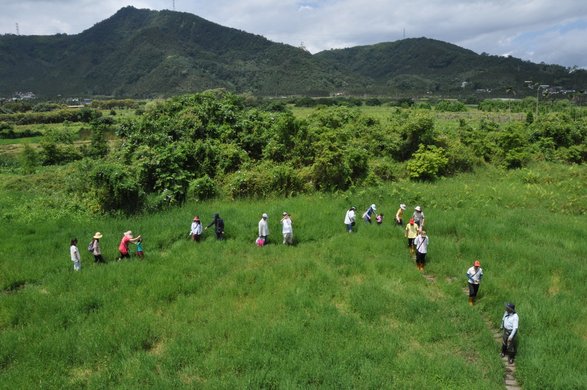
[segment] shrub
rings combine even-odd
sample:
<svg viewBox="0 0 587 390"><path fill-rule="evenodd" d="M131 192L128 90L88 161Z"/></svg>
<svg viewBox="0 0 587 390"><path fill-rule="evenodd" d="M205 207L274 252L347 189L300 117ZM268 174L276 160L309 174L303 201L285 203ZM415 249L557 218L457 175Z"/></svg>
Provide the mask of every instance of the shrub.
<svg viewBox="0 0 587 390"><path fill-rule="evenodd" d="M188 192L188 198L200 201L212 198L216 196L218 191L214 182L207 174L201 177L190 182Z"/></svg>
<svg viewBox="0 0 587 390"><path fill-rule="evenodd" d="M445 170L448 164L448 159L445 155L444 149L431 145L427 146L421 145L418 150L408 162L407 167L409 177L413 179L426 180L433 180L437 178L441 172Z"/></svg>

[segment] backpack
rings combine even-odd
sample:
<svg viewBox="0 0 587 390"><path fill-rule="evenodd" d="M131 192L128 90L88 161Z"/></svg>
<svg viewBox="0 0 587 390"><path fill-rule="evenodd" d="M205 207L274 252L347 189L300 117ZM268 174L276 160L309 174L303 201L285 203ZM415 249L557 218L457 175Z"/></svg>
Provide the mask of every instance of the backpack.
<svg viewBox="0 0 587 390"><path fill-rule="evenodd" d="M89 244L87 248L87 249L89 252L93 252L94 250L94 240L92 240Z"/></svg>

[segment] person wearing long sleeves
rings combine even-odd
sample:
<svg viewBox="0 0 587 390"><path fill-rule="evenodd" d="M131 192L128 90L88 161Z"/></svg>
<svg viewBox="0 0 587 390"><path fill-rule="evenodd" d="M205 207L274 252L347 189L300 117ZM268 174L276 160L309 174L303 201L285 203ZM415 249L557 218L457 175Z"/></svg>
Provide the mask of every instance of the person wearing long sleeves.
<svg viewBox="0 0 587 390"><path fill-rule="evenodd" d="M501 357L508 355L508 360L509 364L513 364L516 352L516 336L518 332L519 318L513 303L507 303L505 307L506 309L503 316L500 328L503 329Z"/></svg>
<svg viewBox="0 0 587 390"><path fill-rule="evenodd" d="M479 260L475 260L473 266L468 269L466 275L467 275L469 292L469 305L474 305L477 295L479 288L480 283L483 276L483 270Z"/></svg>
<svg viewBox="0 0 587 390"><path fill-rule="evenodd" d="M264 213L263 213L261 219L258 224L258 237L263 240L265 246L268 242L269 229L268 222L268 214Z"/></svg>
<svg viewBox="0 0 587 390"><path fill-rule="evenodd" d="M195 216L191 225L190 234L191 236L193 241L199 242L201 238L202 230L202 225L199 216Z"/></svg>
<svg viewBox="0 0 587 390"><path fill-rule="evenodd" d="M72 263L73 261L74 270L76 271L80 271L81 269L81 258L79 250L77 246L77 242L78 242L76 238L73 238L70 242L70 256Z"/></svg>

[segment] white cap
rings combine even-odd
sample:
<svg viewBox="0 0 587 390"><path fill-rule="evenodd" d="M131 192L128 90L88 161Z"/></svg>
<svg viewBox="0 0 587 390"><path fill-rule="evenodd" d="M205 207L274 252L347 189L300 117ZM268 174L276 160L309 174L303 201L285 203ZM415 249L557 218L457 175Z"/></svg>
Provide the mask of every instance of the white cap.
<svg viewBox="0 0 587 390"><path fill-rule="evenodd" d="M420 206L416 206L415 209L417 211L421 211L421 207Z"/></svg>
<svg viewBox="0 0 587 390"><path fill-rule="evenodd" d="M267 219L268 218L268 214L267 213L263 213L262 215L262 219L263 218Z"/></svg>
<svg viewBox="0 0 587 390"><path fill-rule="evenodd" d="M376 210L376 205L374 204L372 204L371 207L373 210Z"/></svg>

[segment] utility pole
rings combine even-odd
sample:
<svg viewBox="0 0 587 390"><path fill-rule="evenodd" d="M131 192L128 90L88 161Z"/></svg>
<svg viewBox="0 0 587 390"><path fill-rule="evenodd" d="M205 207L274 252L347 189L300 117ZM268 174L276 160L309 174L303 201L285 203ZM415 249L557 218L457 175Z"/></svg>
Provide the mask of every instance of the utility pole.
<svg viewBox="0 0 587 390"><path fill-rule="evenodd" d="M17 21L16 26L16 35L20 35L19 29L19 25Z"/></svg>

